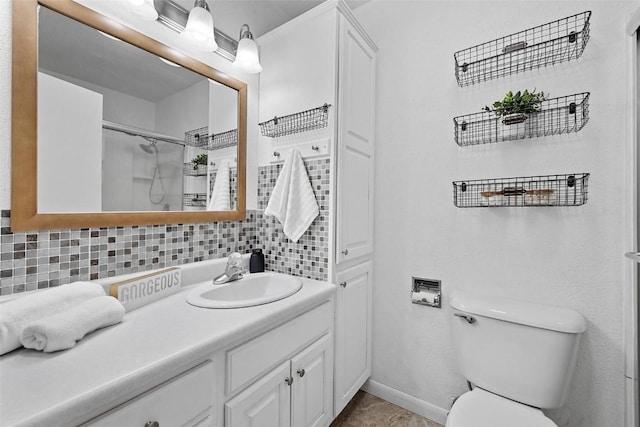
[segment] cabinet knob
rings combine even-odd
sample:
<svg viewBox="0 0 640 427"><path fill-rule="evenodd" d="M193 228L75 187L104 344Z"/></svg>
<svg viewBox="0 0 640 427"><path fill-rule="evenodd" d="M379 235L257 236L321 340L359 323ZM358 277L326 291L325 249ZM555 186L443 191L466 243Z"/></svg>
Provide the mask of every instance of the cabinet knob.
<svg viewBox="0 0 640 427"><path fill-rule="evenodd" d="M348 249L346 249L340 252L346 256L347 255L348 255L349 252Z"/></svg>
<svg viewBox="0 0 640 427"><path fill-rule="evenodd" d="M340 283L340 286L344 288L346 288L347 284L347 283L348 282L344 281Z"/></svg>
<svg viewBox="0 0 640 427"><path fill-rule="evenodd" d="M145 425L144 427L160 427L160 426L159 422L155 421L148 421Z"/></svg>
<svg viewBox="0 0 640 427"><path fill-rule="evenodd" d="M302 369L298 369L297 372L300 377L303 377L305 374L305 370L301 368Z"/></svg>
<svg viewBox="0 0 640 427"><path fill-rule="evenodd" d="M288 377L285 380L285 384L286 382L288 386L292 385L293 381L293 377Z"/></svg>

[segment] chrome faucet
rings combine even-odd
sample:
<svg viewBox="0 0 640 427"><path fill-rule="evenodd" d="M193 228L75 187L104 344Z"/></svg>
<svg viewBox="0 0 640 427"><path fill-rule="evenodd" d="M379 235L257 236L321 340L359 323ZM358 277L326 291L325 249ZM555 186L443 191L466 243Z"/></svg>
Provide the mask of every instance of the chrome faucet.
<svg viewBox="0 0 640 427"><path fill-rule="evenodd" d="M218 276L213 279L213 285L219 285L227 283L238 280L242 278L244 273L246 272L242 264L242 258L241 254L237 252L234 252L229 255L225 271L224 273Z"/></svg>

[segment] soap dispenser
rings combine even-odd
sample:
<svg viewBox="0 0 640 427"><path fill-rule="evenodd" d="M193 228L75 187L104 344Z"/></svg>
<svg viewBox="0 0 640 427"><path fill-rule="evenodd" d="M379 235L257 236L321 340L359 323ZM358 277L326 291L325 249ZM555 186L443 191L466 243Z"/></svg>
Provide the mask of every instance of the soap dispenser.
<svg viewBox="0 0 640 427"><path fill-rule="evenodd" d="M264 255L261 249L253 249L251 254L249 268L251 273L265 272L264 271L265 266L264 261Z"/></svg>

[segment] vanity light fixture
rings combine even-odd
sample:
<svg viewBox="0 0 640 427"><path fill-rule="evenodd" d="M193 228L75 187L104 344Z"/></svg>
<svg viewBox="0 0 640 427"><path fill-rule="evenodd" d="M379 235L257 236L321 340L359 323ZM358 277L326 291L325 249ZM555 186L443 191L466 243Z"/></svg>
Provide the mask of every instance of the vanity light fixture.
<svg viewBox="0 0 640 427"><path fill-rule="evenodd" d="M248 25L244 23L241 27L238 46L235 59L232 63L248 73L260 73L262 70L259 60L258 47L255 41Z"/></svg>
<svg viewBox="0 0 640 427"><path fill-rule="evenodd" d="M216 51L218 48L214 35L214 27L213 18L206 0L195 0L194 6L189 13L187 22L185 27L181 34L185 38L189 40L194 46L203 51Z"/></svg>
<svg viewBox="0 0 640 427"><path fill-rule="evenodd" d="M144 20L153 21L158 20L158 13L154 5L154 0L128 0L128 4L131 11Z"/></svg>

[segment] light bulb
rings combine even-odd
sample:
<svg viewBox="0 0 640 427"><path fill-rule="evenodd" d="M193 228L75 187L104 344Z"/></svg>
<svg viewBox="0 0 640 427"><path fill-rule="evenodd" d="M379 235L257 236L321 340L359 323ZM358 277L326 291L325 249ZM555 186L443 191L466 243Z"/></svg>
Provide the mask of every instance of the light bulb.
<svg viewBox="0 0 640 427"><path fill-rule="evenodd" d="M214 33L214 27L213 18L206 5L206 2L197 0L195 5L189 13L188 20L185 28L181 34L185 38L191 41L194 46L203 51L214 51L218 49L218 46L215 40Z"/></svg>

